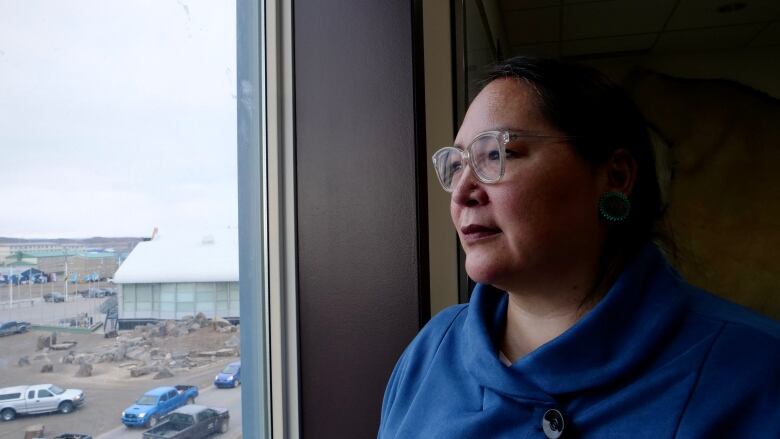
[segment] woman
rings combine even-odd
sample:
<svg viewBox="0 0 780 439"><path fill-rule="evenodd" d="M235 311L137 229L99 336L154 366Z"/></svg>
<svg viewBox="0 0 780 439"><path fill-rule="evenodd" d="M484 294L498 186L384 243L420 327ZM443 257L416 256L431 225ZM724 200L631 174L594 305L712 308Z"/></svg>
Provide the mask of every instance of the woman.
<svg viewBox="0 0 780 439"><path fill-rule="evenodd" d="M383 403L379 438L542 438L546 437L639 438L780 437L780 327L774 322L684 283L652 242L654 225L662 213L652 148L642 115L622 92L594 70L553 60L515 58L496 68L468 110L453 147L443 148L432 157L440 182L451 195L451 216L466 254L466 271L478 283L469 304L449 308L432 319L404 352L390 379Z"/></svg>

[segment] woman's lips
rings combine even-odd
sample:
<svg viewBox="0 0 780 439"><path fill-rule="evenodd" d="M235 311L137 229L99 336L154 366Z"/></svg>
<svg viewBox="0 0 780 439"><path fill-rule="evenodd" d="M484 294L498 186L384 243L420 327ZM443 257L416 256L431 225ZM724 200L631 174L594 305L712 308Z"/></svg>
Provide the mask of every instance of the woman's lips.
<svg viewBox="0 0 780 439"><path fill-rule="evenodd" d="M469 243L493 237L501 233L501 230L496 228L475 224L471 224L461 228L461 232L462 240Z"/></svg>

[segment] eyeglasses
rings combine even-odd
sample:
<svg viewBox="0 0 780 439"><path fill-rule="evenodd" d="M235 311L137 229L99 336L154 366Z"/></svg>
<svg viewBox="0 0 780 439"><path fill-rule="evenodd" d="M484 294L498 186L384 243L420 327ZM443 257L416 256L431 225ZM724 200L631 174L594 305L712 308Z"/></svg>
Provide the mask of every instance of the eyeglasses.
<svg viewBox="0 0 780 439"><path fill-rule="evenodd" d="M504 175L507 157L512 156L512 152L506 150L506 145L511 142L521 140L564 140L574 138L570 136L552 136L505 130L496 130L479 133L464 150L455 146L449 146L439 149L432 157L434 168L441 184L445 191L452 192L465 163L469 164L480 182L488 184L497 183Z"/></svg>

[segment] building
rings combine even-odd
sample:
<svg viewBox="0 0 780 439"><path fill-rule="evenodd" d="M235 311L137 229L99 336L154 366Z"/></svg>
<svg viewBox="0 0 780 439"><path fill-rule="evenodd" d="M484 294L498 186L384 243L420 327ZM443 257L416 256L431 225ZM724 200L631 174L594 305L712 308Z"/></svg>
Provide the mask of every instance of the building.
<svg viewBox="0 0 780 439"><path fill-rule="evenodd" d="M84 251L80 252L55 250L52 251L25 251L16 252L6 260L6 266L34 266L46 273L54 273L60 276L70 276L76 273L76 278L80 280L86 275L97 274L100 279L112 278L120 263L120 255L114 252L104 251Z"/></svg>
<svg viewBox="0 0 780 439"><path fill-rule="evenodd" d="M38 253L71 253L82 252L86 250L85 246L77 242L71 243L61 243L50 241L36 241L5 242L0 243L0 265L10 265L18 262L21 254Z"/></svg>
<svg viewBox="0 0 780 439"><path fill-rule="evenodd" d="M210 318L217 316L234 320L239 317L238 235L236 229L226 229L218 233L205 236L161 234L148 241L138 243L115 273L114 282L120 285L119 298L119 314L120 326L127 327L137 323L162 319L179 319L201 313Z"/></svg>

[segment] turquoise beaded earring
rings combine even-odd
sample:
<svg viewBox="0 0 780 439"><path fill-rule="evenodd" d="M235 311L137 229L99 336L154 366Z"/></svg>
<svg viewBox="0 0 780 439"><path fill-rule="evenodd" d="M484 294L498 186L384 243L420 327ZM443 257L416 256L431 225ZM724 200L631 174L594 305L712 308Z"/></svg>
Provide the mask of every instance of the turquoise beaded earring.
<svg viewBox="0 0 780 439"><path fill-rule="evenodd" d="M629 216L631 205L629 198L621 192L610 191L605 193L600 197L598 205L600 217L611 223L615 224L624 222Z"/></svg>

